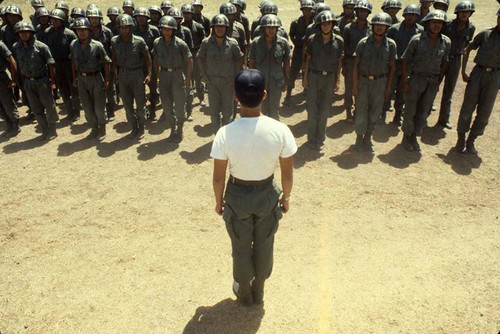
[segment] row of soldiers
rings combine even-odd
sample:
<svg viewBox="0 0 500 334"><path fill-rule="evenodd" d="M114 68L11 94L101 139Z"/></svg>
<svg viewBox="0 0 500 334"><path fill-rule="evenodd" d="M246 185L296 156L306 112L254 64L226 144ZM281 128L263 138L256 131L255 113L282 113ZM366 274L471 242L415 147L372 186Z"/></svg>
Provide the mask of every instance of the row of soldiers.
<svg viewBox="0 0 500 334"><path fill-rule="evenodd" d="M346 114L351 119L355 97L356 149L373 151L371 135L382 114L389 108L391 97L395 93L395 124L399 125L403 114L403 146L410 151L420 151L417 138L425 124L441 81L446 77L438 124L450 128L449 115L452 94L460 71L462 54L465 62L472 48L480 48L476 62L492 80L498 82L499 55L497 43L498 27L482 32L471 43L475 28L468 20L475 10L474 2L462 1L455 8L456 20L449 21L445 12L449 6L449 0L421 1L421 6L409 5L404 9L402 23L396 16L402 6L399 0L386 0L382 8L385 12L374 15L369 24L367 19L373 7L367 0L356 1L344 0L344 12L337 18L327 4L304 0L300 2L301 16L292 22L289 35L283 28L278 15L278 5L264 0L259 6L262 15L251 24L244 14L245 2L238 0L220 5L220 13L209 20L201 14L202 3L197 0L180 8L152 8L134 8L132 1L124 1L123 14L114 6L107 11L111 21L105 27L102 23L102 14L97 6L89 6L85 18L77 16L79 11L72 10L73 21L65 20L57 8L50 13L52 27L37 30L25 22L16 27L25 49L32 43L42 49L40 39L50 45L50 32L63 24L75 30L78 36L64 45L69 51L66 60L73 70L54 70L50 57L45 56L49 76L64 85L71 81L73 87L77 86L87 119L93 127L89 138L103 139L105 135L105 107L109 118L113 117L116 95L112 86L116 80L132 130L130 137L143 138L146 115L144 86L149 85L150 115L155 118L157 78L164 111L162 117L169 118L172 128L169 140L182 141L183 122L192 110L193 86L203 104L204 83L208 91L210 112L214 131L235 117L236 105L233 99L232 80L236 72L248 66L262 71L266 77L267 98L263 106L263 114L277 118L281 93L287 91L284 103L288 105L296 78L301 70L306 95L308 118L308 144L315 149L323 148L328 113L339 85L340 72L344 75ZM489 94L479 91L489 86L481 84L466 91L482 97L469 106L471 99L466 99L460 115L458 150L475 153L474 138L483 133L499 87L491 84ZM52 106L46 107L39 99L45 110L32 108L44 132L44 138L50 139L56 136ZM65 105L77 106L77 94L60 89ZM40 80L33 72L24 71L20 62L23 82ZM469 131L472 114L477 103L477 116L466 144L465 133ZM53 73L61 72L68 77L65 83ZM8 24L13 11L9 5L6 11ZM98 52L83 52L88 46L94 46ZM10 133L19 132L13 119ZM104 106L103 97L107 91L108 105ZM50 94L38 94L49 100ZM489 114L483 106L491 105ZM462 65L463 78L468 78ZM49 89L55 84L47 80ZM36 42L32 36L39 32ZM487 56L479 57L482 51Z"/></svg>

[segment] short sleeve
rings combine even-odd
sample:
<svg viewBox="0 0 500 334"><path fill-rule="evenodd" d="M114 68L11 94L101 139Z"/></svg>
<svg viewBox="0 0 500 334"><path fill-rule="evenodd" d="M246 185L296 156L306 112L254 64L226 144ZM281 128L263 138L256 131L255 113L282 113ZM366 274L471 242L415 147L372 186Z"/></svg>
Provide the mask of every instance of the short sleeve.
<svg viewBox="0 0 500 334"><path fill-rule="evenodd" d="M338 36L336 36L337 41L338 45L338 59L340 59L344 58L344 42L342 37Z"/></svg>
<svg viewBox="0 0 500 334"><path fill-rule="evenodd" d="M42 43L41 42L42 47L41 48L46 64L55 64L55 60L53 59L52 55L48 46Z"/></svg>
<svg viewBox="0 0 500 334"><path fill-rule="evenodd" d="M249 60L256 60L256 47L258 39L254 39L250 44L249 52L248 56Z"/></svg>
<svg viewBox="0 0 500 334"><path fill-rule="evenodd" d="M192 57L192 54L187 44L185 43L179 43L179 44L183 58L183 59L187 61L187 59Z"/></svg>
<svg viewBox="0 0 500 334"><path fill-rule="evenodd" d="M110 63L112 62L104 48L104 47L100 42L99 46L98 44L99 56L103 63Z"/></svg>
<svg viewBox="0 0 500 334"><path fill-rule="evenodd" d="M397 58L397 50L396 43L391 39L389 39L389 62L391 61L395 61Z"/></svg>
<svg viewBox="0 0 500 334"><path fill-rule="evenodd" d="M310 36L309 36L306 42L306 49L305 53L310 56L312 55L312 49L313 39L315 35L314 34Z"/></svg>
<svg viewBox="0 0 500 334"><path fill-rule="evenodd" d="M220 128L215 137L212 146L212 148L210 156L215 159L222 160L228 160L228 157L225 142L225 127L221 127L223 128Z"/></svg>
<svg viewBox="0 0 500 334"><path fill-rule="evenodd" d="M0 42L0 56L5 59L6 58L12 55L12 53L11 52L3 42Z"/></svg>
<svg viewBox="0 0 500 334"><path fill-rule="evenodd" d="M206 55L207 48L208 38L205 38L202 42L199 50L196 56L198 58L205 59Z"/></svg>
<svg viewBox="0 0 500 334"><path fill-rule="evenodd" d="M287 42L289 41L285 41L284 44L284 55L283 59L286 60L291 60L291 48L289 43Z"/></svg>
<svg viewBox="0 0 500 334"><path fill-rule="evenodd" d="M141 38L140 41L140 46L142 51L143 49L143 53L145 53L149 51L148 48L148 47L144 39Z"/></svg>
<svg viewBox="0 0 500 334"><path fill-rule="evenodd" d="M235 61L239 61L244 55L240 49L237 43L233 43L235 44L232 44L233 52L233 60Z"/></svg>
<svg viewBox="0 0 500 334"><path fill-rule="evenodd" d="M478 49L485 39L484 34L485 36L486 31L482 31L477 35L475 37L470 44L471 49L475 49L474 50Z"/></svg>
<svg viewBox="0 0 500 334"><path fill-rule="evenodd" d="M420 35L415 35L410 41L407 47L402 56L402 60L403 59L410 61L413 60L414 53L416 49L416 47L418 43L418 39Z"/></svg>
<svg viewBox="0 0 500 334"><path fill-rule="evenodd" d="M443 57L442 62L449 62L449 55L451 47L451 42L448 38L446 41L445 39L445 52Z"/></svg>
<svg viewBox="0 0 500 334"><path fill-rule="evenodd" d="M354 56L359 58L363 56L365 48L366 42L366 38L363 38L357 45L354 54Z"/></svg>
<svg viewBox="0 0 500 334"><path fill-rule="evenodd" d="M287 158L293 156L297 151L297 146L293 134L289 128L289 127L283 124L283 133L282 137L283 141L282 149L280 153L280 157L283 158Z"/></svg>

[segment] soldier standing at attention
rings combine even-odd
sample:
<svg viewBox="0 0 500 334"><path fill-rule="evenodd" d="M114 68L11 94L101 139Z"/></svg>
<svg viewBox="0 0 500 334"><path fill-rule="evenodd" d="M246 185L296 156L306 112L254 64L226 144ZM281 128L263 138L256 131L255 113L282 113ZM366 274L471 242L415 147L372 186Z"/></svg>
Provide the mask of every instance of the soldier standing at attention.
<svg viewBox="0 0 500 334"><path fill-rule="evenodd" d="M213 32L211 36L204 39L197 55L198 65L203 77L203 81L208 85L208 92L211 121L214 128L214 133L216 133L221 125L226 125L231 121L234 89L233 84L234 75L242 68L242 62L243 54L239 48L236 40L227 36L226 34L229 24L228 18L221 13L212 17L211 24Z"/></svg>
<svg viewBox="0 0 500 334"><path fill-rule="evenodd" d="M66 16L65 27L69 29L73 20L69 17L70 11L69 13L69 8L68 4L64 1L57 1L55 4L55 9L58 9L63 11Z"/></svg>
<svg viewBox="0 0 500 334"><path fill-rule="evenodd" d="M116 21L117 17L121 14L121 9L115 6L113 6L107 9L107 15L110 20L105 26L109 29L110 29L113 34L113 36L119 35L118 28L116 25Z"/></svg>
<svg viewBox="0 0 500 334"><path fill-rule="evenodd" d="M267 14L262 17L260 26L264 31L261 36L254 39L251 44L249 58L249 67L257 69L263 73L265 77L265 88L267 93L266 98L262 103L262 113L267 116L279 120L279 108L281 95L286 89L286 84L288 80L290 68L290 45L286 39L277 35L277 31L280 26L279 18L273 14Z"/></svg>
<svg viewBox="0 0 500 334"><path fill-rule="evenodd" d="M73 24L76 19L80 17L85 17L86 15L86 14L82 7L74 7L71 9L70 16L73 21L72 26L71 24L69 28L74 31L74 27Z"/></svg>
<svg viewBox="0 0 500 334"><path fill-rule="evenodd" d="M198 23L202 24L205 30L205 36L209 37L210 33L211 27L209 18L202 14L202 11L204 7L202 1L203 0L193 0L192 3L194 9L194 13L193 17L194 21L198 22Z"/></svg>
<svg viewBox="0 0 500 334"><path fill-rule="evenodd" d="M458 138L456 146L457 151L472 154L478 154L474 144L477 137L483 135L485 129L487 125L497 97L500 85L500 9L496 13L497 19L497 23L495 27L481 31L468 46L465 51L462 62L462 75L463 79L467 84L457 126ZM474 62L476 63L469 77L466 68L469 56L471 50L478 50ZM472 115L477 106L477 113L471 128ZM466 133L470 131L467 141L465 141Z"/></svg>
<svg viewBox="0 0 500 334"><path fill-rule="evenodd" d="M150 18L150 22L149 23L159 29L159 21L163 15L161 8L158 6L154 5L149 7Z"/></svg>
<svg viewBox="0 0 500 334"><path fill-rule="evenodd" d="M345 91L345 97L344 95L346 113L347 119L352 119L353 96L352 94L353 84L354 54L357 45L360 40L370 34L370 27L367 20L368 17L372 11L372 4L366 0L359 0L355 6L356 19L345 26L343 35L345 51L344 49L345 57L343 61L342 74L344 75Z"/></svg>
<svg viewBox="0 0 500 334"><path fill-rule="evenodd" d="M421 23L422 19L423 20L430 10L430 7L433 5L434 1L435 0L420 0L420 15L418 21L417 19L417 23Z"/></svg>
<svg viewBox="0 0 500 334"><path fill-rule="evenodd" d="M293 155L298 151L292 131L285 125L260 113L260 104L265 95L265 76L256 69L241 71L234 80L236 96L241 106L241 117L218 131L212 146L211 155L214 160L213 187L216 201L215 212L223 217L232 245L233 269L233 290L239 301L246 305L259 304L263 303L265 281L270 277L273 265L274 236L277 230L282 214L288 212L290 207L289 203L293 184ZM274 173L279 160L282 190L278 187L274 178ZM230 176L225 188L226 171L229 165Z"/></svg>
<svg viewBox="0 0 500 334"><path fill-rule="evenodd" d="M179 143L183 140L183 126L185 119L186 89L189 89L193 64L192 55L186 43L174 34L178 27L176 20L172 17L168 16L164 16L160 21L161 37L155 40L153 53L154 57L154 65L159 81L160 93L164 112L171 126L171 132L167 140Z"/></svg>
<svg viewBox="0 0 500 334"><path fill-rule="evenodd" d="M6 121L6 129L2 134L3 137L8 138L15 137L21 130L19 126L19 115L16 103L13 98L13 93L12 89L15 85L15 79L17 76L17 65L12 53L2 41L0 41L0 117ZM7 75L6 70L8 68L11 75L11 78Z"/></svg>
<svg viewBox="0 0 500 334"><path fill-rule="evenodd" d="M390 27L387 32L387 37L395 41L397 48L396 68L394 77L392 81L391 93L395 90L395 101L394 105L395 113L392 123L397 126L401 126L401 120L404 103L404 90L402 72L402 65L403 63L402 56L412 37L417 34L423 32L424 28L420 24L416 23L419 17L420 11L419 5L409 4L403 11L404 20ZM391 99L389 98L385 100L381 118L385 121L385 112L390 109Z"/></svg>
<svg viewBox="0 0 500 334"><path fill-rule="evenodd" d="M111 49L112 49L113 71L118 80L121 96L126 114L127 120L131 127L131 131L127 138L133 139L135 138L141 140L144 136L144 127L146 118L145 111L145 85L149 84L151 77L151 59L148 48L145 42L142 38L132 34L132 29L134 22L131 16L127 14L121 14L117 19L117 24L119 28L119 35L112 38ZM136 108L134 111L134 101L135 100ZM146 73L143 71L146 67Z"/></svg>
<svg viewBox="0 0 500 334"><path fill-rule="evenodd" d="M70 46L73 41L77 39L76 34L70 29L65 27L67 17L63 11L55 8L51 13L51 27L46 30L43 41L48 46L55 61L55 75L56 83L63 101L65 110L67 114L67 118L70 122L74 122L80 119L80 102L77 88L73 86L73 76L71 68L70 50Z"/></svg>
<svg viewBox="0 0 500 334"><path fill-rule="evenodd" d="M28 101L32 111L38 123L42 130L41 140L51 140L57 137L56 125L58 118L53 97L51 90L55 90L55 79L54 60L47 45L39 41L34 39L35 30L30 23L22 22L16 25L16 31L20 38L20 41L13 45L13 54L19 66L18 76L23 82Z"/></svg>
<svg viewBox="0 0 500 334"><path fill-rule="evenodd" d="M433 8L437 10L442 10L443 12L447 13L449 6L450 1L448 0L434 0L433 4ZM446 21L448 21L447 19Z"/></svg>
<svg viewBox="0 0 500 334"><path fill-rule="evenodd" d="M193 48L190 50L192 55L196 55L198 52L202 42L205 37L205 31L203 26L199 23L193 20L194 10L193 6L190 4L184 4L181 9L184 19L181 25L189 29L193 39ZM193 120L192 112L194 95L195 88L200 104L204 103L204 89L200 72L197 64L194 64L192 72L190 88L187 93L186 108L187 118L188 122Z"/></svg>
<svg viewBox="0 0 500 334"><path fill-rule="evenodd" d="M339 16L338 21L338 25L341 35L343 35L345 26L350 23L355 19L354 9L356 2L355 0L343 0L343 11Z"/></svg>
<svg viewBox="0 0 500 334"><path fill-rule="evenodd" d="M248 19L246 15L244 15L244 11L246 10L246 4L245 0L231 0L230 2L236 7L237 11L237 13L235 19L237 22L241 23L244 28L247 44L248 46L250 43L250 24Z"/></svg>
<svg viewBox="0 0 500 334"><path fill-rule="evenodd" d="M449 119L450 119L452 98L460 72L461 67L462 55L470 42L473 38L476 29L469 19L475 10L475 6L472 1L466 0L458 3L455 8L456 19L447 23L443 29L443 34L449 37L451 41L451 46L448 66L445 75L444 84L441 102L439 117L437 125L448 129L452 129Z"/></svg>
<svg viewBox="0 0 500 334"><path fill-rule="evenodd" d="M154 40L160 36L160 31L154 26L147 23L150 17L148 9L144 7L139 7L134 10L134 18L136 19L137 25L133 26L132 33L135 35L143 38L150 52L151 57L152 59L153 46ZM159 97L156 72L152 71L151 75L152 75L151 79L148 85L149 89L149 100L150 104L148 109L149 111L149 119L156 120L156 108L158 103Z"/></svg>
<svg viewBox="0 0 500 334"><path fill-rule="evenodd" d="M341 37L333 33L333 28L336 22L336 16L330 11L324 11L316 15L315 20L321 31L309 37L307 41L306 57L304 68L303 85L307 92L306 103L307 101L307 124L308 126L307 143L311 148L319 150L323 148L326 135L326 126L328 117L334 94L339 88L340 71L341 71L344 46L343 41Z"/></svg>
<svg viewBox="0 0 500 334"><path fill-rule="evenodd" d="M133 12L135 8L135 4L130 0L125 0L122 4L122 9L124 14L126 14L132 17L133 16ZM134 24L135 26L135 23Z"/></svg>
<svg viewBox="0 0 500 334"><path fill-rule="evenodd" d="M163 0L161 3L160 7L163 13L163 16L167 15L168 10L174 6L173 2L169 0Z"/></svg>
<svg viewBox="0 0 500 334"><path fill-rule="evenodd" d="M427 14L426 18L422 21L425 25L425 31L413 37L403 55L403 65L402 74L404 82L405 92L405 103L402 128L404 134L402 142L404 148L409 151L420 151L420 146L417 140L417 135L421 135L423 128L442 79L446 70L451 42L449 38L441 33L443 27L446 19L446 14L440 10L432 10ZM411 74L408 73L411 65Z"/></svg>
<svg viewBox="0 0 500 334"><path fill-rule="evenodd" d="M314 0L302 0L300 3L300 9L303 15L291 22L289 33L290 38L294 46L291 62L290 74L288 82L287 91L283 104L283 105L287 106L289 105L292 91L295 86L295 82L303 65L303 52L304 38L307 28L313 21L312 11L314 6Z"/></svg>
<svg viewBox="0 0 500 334"><path fill-rule="evenodd" d="M30 4L35 12L36 13L30 14L30 20L32 25L36 28L40 22L38 21L37 10L45 7L43 0L31 0Z"/></svg>
<svg viewBox="0 0 500 334"><path fill-rule="evenodd" d="M391 16L392 24L395 24L400 22L401 21L397 18L397 14L402 8L402 4L400 0L384 0L383 4L381 8L383 11Z"/></svg>
<svg viewBox="0 0 500 334"><path fill-rule="evenodd" d="M90 23L91 27L91 38L98 41L102 44L106 51L109 57L111 57L111 42L113 35L112 31L108 28L102 24L103 15L101 10L96 7L87 10L87 17ZM117 102L116 89L114 85L112 85L107 87L106 94L107 99L106 108L106 112L107 120L112 121L115 119L115 111L117 108Z"/></svg>
<svg viewBox="0 0 500 334"><path fill-rule="evenodd" d="M105 110L106 92L109 81L109 76L111 59L108 56L102 44L90 37L91 31L91 26L89 21L85 18L79 18L74 21L74 25L78 38L71 46L71 51L72 67L74 79L73 85L77 86L87 121L92 129L87 138L88 140L96 138L100 141L104 140L106 133L106 125ZM104 78L101 74L104 69Z"/></svg>
<svg viewBox="0 0 500 334"><path fill-rule="evenodd" d="M45 37L45 33L46 31L50 26L50 13L47 8L43 7L37 9L36 15L38 23L39 22L37 26L34 26L36 31L35 35L38 40L43 41L44 41Z"/></svg>
<svg viewBox="0 0 500 334"><path fill-rule="evenodd" d="M391 93L392 82L395 70L395 62L397 55L397 50L396 43L391 39L386 37L387 30L392 24L392 19L388 13L377 13L371 20L372 31L371 35L362 39L358 44L355 53L353 83L353 94L356 98L355 130L356 134L356 141L355 145L356 149L373 152L373 145L371 139L372 134L380 117L383 108L384 98L389 98Z"/></svg>

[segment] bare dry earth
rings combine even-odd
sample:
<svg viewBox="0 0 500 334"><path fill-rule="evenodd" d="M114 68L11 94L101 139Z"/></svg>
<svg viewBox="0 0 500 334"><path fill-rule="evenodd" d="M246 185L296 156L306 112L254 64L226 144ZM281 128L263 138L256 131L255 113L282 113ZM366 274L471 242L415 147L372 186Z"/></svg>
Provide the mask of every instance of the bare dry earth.
<svg viewBox="0 0 500 334"><path fill-rule="evenodd" d="M35 124L23 124L22 133L13 140L0 142L1 187L0 208L0 333L404 333L497 333L500 329L500 264L499 120L498 100L485 135L478 139L479 156L460 155L452 151L457 133L429 127L422 136L422 154L404 152L400 145L401 133L391 125L379 126L375 134L375 156L355 153L349 148L354 143L353 125L345 121L340 99L335 102L328 124L328 141L321 155L305 148L306 114L299 86L293 99L296 107L281 110L282 121L289 125L297 139L296 171L291 212L284 217L276 240L274 272L267 285L265 307L244 308L235 303L232 291L230 244L221 218L215 215L211 184L212 163L209 157L212 138L208 114L196 107L194 123L187 123L185 140L179 145L167 144L165 123L148 123L146 139L139 143L124 138L128 129L121 109L116 120L109 125L107 140L98 144L84 140L88 130L83 119L72 125L62 122L58 139L46 144L36 141ZM474 18L479 27L494 25L494 5L483 9ZM456 91L452 118L455 125L465 86L461 81ZM296 9L279 2L290 20ZM438 115L432 114L428 123L433 126ZM216 4L208 4L206 9L215 12Z"/></svg>

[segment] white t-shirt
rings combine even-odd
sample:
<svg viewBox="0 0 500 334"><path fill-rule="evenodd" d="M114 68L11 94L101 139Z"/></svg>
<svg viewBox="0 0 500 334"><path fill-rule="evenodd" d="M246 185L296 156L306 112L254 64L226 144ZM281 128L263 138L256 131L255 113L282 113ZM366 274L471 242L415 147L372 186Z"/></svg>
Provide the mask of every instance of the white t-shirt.
<svg viewBox="0 0 500 334"><path fill-rule="evenodd" d="M296 153L297 147L294 137L288 126L267 116L261 116L257 117L242 117L227 125L220 128L216 135L212 146L211 155L212 158L222 160L229 160L229 170L231 175L239 179L250 181L261 180L270 177L274 172L276 168L280 157L285 158L289 157Z"/></svg>

